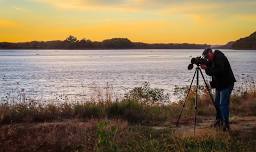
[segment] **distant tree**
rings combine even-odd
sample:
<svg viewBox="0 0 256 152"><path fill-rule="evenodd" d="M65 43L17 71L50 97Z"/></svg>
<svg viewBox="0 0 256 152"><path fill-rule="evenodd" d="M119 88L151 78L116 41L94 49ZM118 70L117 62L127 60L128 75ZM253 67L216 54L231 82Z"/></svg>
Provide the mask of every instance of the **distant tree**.
<svg viewBox="0 0 256 152"><path fill-rule="evenodd" d="M67 37L65 41L70 43L73 44L78 42L78 40L75 36L69 35L71 36Z"/></svg>
<svg viewBox="0 0 256 152"><path fill-rule="evenodd" d="M78 42L79 48L92 48L93 46L93 42L91 40L83 38L84 39L82 39Z"/></svg>
<svg viewBox="0 0 256 152"><path fill-rule="evenodd" d="M65 39L64 42L64 46L63 44L64 49L77 49L78 48L78 44L79 40L74 36L71 35Z"/></svg>
<svg viewBox="0 0 256 152"><path fill-rule="evenodd" d="M125 38L111 38L113 39L108 39L103 41L102 44L104 48L119 49L132 48L133 46L133 44L129 39Z"/></svg>
<svg viewBox="0 0 256 152"><path fill-rule="evenodd" d="M131 42L129 39L125 38L114 38L105 40L101 42L97 41L92 41L88 39L83 39L79 40L74 36L70 35L63 41L58 40L50 41L36 41L28 42L14 43L0 42L0 49L189 49L187 48L194 49L198 49L205 48L209 47L209 45L203 44L190 44L186 43L180 44L170 43L166 44L162 43L157 43L153 44L138 42ZM253 49L256 48L255 38L255 34L252 34L249 39L246 39L246 42L242 41L238 43L239 45L235 45L232 47L238 47L243 46L243 48Z"/></svg>

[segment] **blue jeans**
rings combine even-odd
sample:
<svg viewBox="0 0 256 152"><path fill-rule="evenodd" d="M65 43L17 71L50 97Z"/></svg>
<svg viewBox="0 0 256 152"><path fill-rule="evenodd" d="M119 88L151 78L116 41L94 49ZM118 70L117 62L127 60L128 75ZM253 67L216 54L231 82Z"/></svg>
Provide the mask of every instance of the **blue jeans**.
<svg viewBox="0 0 256 152"><path fill-rule="evenodd" d="M224 125L229 125L229 112L230 96L233 89L234 85L232 85L228 87L223 89L216 89L215 99L215 103L218 109L219 109L216 114L216 120L218 120L224 123Z"/></svg>

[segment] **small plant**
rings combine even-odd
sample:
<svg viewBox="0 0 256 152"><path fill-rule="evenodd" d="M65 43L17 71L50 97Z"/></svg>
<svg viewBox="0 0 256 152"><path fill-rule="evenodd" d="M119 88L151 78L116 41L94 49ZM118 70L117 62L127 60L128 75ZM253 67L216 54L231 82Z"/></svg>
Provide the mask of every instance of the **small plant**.
<svg viewBox="0 0 256 152"><path fill-rule="evenodd" d="M151 88L149 82L145 82L142 87L136 87L128 92L129 93L125 94L125 98L136 100L137 100L143 103L152 104L159 102L160 103L164 103L169 102L169 94L164 92L164 89L155 88Z"/></svg>
<svg viewBox="0 0 256 152"><path fill-rule="evenodd" d="M100 121L97 125L97 135L98 139L97 148L97 152L117 152L118 150L117 144L115 142L115 137L117 133L117 127L113 126L111 126L109 122L102 120L104 121Z"/></svg>

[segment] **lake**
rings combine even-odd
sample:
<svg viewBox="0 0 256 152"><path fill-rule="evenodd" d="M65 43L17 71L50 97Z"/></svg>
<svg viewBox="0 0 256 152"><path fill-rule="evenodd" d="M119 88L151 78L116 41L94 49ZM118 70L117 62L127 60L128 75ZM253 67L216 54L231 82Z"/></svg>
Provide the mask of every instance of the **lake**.
<svg viewBox="0 0 256 152"><path fill-rule="evenodd" d="M2 102L7 99L14 101L19 100L23 97L40 101L63 101L67 100L78 101L89 99L105 87L109 87L114 97L119 97L133 88L141 85L145 82L149 82L152 87L161 88L172 94L175 86L184 86L189 85L193 74L194 70L188 71L187 66L190 62L191 57L200 56L203 50L172 50L156 49L150 50L146 49L142 50L0 50L0 97ZM237 80L236 86L240 86L251 81L256 80L256 51L236 50L222 50L228 57Z"/></svg>

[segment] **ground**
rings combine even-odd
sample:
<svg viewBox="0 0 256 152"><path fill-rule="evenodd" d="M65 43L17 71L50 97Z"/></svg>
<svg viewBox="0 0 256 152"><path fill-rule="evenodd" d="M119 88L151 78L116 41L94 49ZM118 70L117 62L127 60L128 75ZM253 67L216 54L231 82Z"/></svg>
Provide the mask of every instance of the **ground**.
<svg viewBox="0 0 256 152"><path fill-rule="evenodd" d="M253 132L256 127L256 116L245 116L241 117L235 116L230 118L231 125L230 123L231 131L229 132L239 132L245 134L249 134L247 133ZM214 118L212 117L203 117L205 118L201 118L200 122L197 124L196 129L196 136L209 135L209 133L215 133L221 131L220 129L215 129L211 126L214 122ZM178 134L182 136L194 136L194 123L193 125L194 120L191 120L191 122L187 124L181 124L180 127L176 128Z"/></svg>
<svg viewBox="0 0 256 152"><path fill-rule="evenodd" d="M201 138L213 138L217 140L219 135L229 138L230 136L236 138L238 133L241 141L242 147L234 151L249 151L255 147L255 140L256 116L231 117L231 131L224 133L219 129L212 128L211 125L214 121L214 117L198 117L198 123L196 127L196 133L194 136L194 130L193 119L187 119L186 122L181 120L180 126L177 128L174 122L168 122L161 126L141 126L129 124L127 122L119 120L111 120L110 126L117 126L117 133L110 128L110 131L106 131L108 127L103 125L103 132L99 130L99 122L103 120L94 120L94 119L86 121L76 120L67 120L60 122L30 123L19 123L3 125L0 126L0 151L105 151L98 147L101 146L110 146L105 144L115 145L113 141L117 139L117 145L121 143L121 148L126 149L122 151L130 151L129 147L123 146L126 144L132 147L137 145L132 145L133 139L146 145L144 148L139 147L136 151L148 151L147 148L153 151L159 151L159 149L152 150L152 147L142 142L143 133L150 134L149 141L163 140L153 134L164 134L171 132L164 132L168 129L175 133L170 136L174 136L186 140L181 146L188 145L192 146L192 148L180 149L175 149L178 151L202 151L193 147L194 142L186 139L196 139L196 142L201 142ZM222 151L222 147L226 151L231 151L234 147L229 148L225 144L229 143L229 140L220 143L225 146L215 149L211 151ZM142 134L136 129L127 133L128 128L135 128L151 128L150 132L144 129ZM247 142L252 144L248 149L243 147L243 143L247 143L246 139L251 140ZM171 146L164 146L168 147L163 151L173 151L167 148ZM114 135L114 140L107 135ZM159 142L160 146L165 143ZM107 140L102 142L99 139ZM165 142L174 142L172 140ZM116 151L112 149L107 151ZM138 139L134 138L138 135ZM155 146L153 142L151 146ZM129 135L134 136L134 137L130 137ZM180 140L174 140L175 142Z"/></svg>

